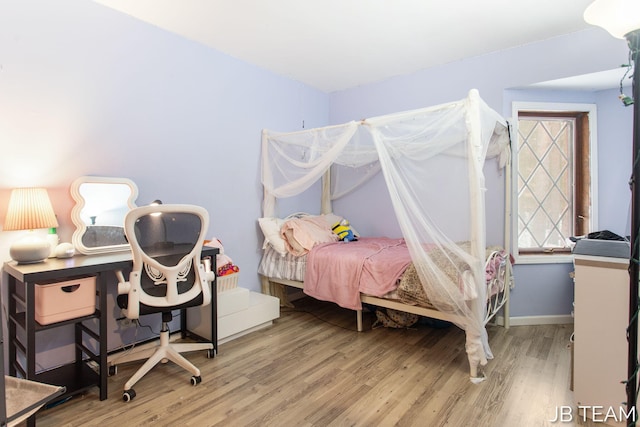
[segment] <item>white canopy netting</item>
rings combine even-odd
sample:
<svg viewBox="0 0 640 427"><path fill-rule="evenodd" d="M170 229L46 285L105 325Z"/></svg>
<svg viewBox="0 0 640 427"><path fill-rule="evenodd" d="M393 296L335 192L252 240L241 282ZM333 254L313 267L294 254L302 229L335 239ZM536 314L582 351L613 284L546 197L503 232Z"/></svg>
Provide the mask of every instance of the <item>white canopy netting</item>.
<svg viewBox="0 0 640 427"><path fill-rule="evenodd" d="M387 115L344 124L289 133L281 133L264 130L262 138L262 182L264 186L263 214L266 218L274 215L276 199L296 196L309 188L330 170L330 190L324 194L333 200L347 195L382 170L400 228L425 291L436 308L457 318L456 324L466 332L466 349L472 367L485 364L492 356L484 323L486 307L485 264L486 228L484 163L487 158L499 156L499 166L504 166L509 155L509 140L506 121L486 105L475 89L465 99L433 107ZM446 268L434 261L429 254L436 247L448 260ZM462 286L454 277L464 277Z"/></svg>

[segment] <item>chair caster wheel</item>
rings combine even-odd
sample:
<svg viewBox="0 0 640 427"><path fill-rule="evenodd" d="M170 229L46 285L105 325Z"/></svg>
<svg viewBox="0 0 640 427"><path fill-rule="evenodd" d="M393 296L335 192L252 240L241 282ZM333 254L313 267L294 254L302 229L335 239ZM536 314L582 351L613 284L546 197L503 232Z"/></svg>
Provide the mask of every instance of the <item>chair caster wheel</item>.
<svg viewBox="0 0 640 427"><path fill-rule="evenodd" d="M214 358L215 356L215 350L211 349L208 349L206 355L207 358L210 359Z"/></svg>
<svg viewBox="0 0 640 427"><path fill-rule="evenodd" d="M123 401L128 402L135 398L136 394L134 390L132 389L128 389L130 390L125 390L123 394Z"/></svg>
<svg viewBox="0 0 640 427"><path fill-rule="evenodd" d="M201 376L192 376L191 379L191 384L192 386L196 386L198 384L202 382L202 380Z"/></svg>
<svg viewBox="0 0 640 427"><path fill-rule="evenodd" d="M108 376L113 376L117 374L117 365L110 365L108 368Z"/></svg>

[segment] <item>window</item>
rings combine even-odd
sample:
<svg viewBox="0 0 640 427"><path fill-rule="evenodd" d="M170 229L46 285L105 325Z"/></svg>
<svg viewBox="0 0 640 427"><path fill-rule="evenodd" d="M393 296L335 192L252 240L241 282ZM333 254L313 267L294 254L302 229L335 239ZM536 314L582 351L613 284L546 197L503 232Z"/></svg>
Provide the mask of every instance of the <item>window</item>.
<svg viewBox="0 0 640 427"><path fill-rule="evenodd" d="M514 103L514 117L518 118L514 126L514 200L514 239L520 255L561 255L571 253L566 241L569 237L588 233L595 222L595 192L592 184L595 180L595 130L595 106L579 104L526 104Z"/></svg>

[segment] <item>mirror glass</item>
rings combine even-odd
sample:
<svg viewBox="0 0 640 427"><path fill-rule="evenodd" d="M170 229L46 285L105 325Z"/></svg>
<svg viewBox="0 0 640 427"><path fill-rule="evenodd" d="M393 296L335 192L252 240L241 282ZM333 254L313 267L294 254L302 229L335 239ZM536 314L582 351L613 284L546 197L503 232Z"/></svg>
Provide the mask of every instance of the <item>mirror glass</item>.
<svg viewBox="0 0 640 427"><path fill-rule="evenodd" d="M75 249L84 254L91 254L129 250L130 247L126 240L124 232L124 217L129 210L135 207L135 203L138 193L137 186L130 179L121 178L84 176L77 179L72 183L71 193L76 203L72 211L72 219L76 228L72 238Z"/></svg>

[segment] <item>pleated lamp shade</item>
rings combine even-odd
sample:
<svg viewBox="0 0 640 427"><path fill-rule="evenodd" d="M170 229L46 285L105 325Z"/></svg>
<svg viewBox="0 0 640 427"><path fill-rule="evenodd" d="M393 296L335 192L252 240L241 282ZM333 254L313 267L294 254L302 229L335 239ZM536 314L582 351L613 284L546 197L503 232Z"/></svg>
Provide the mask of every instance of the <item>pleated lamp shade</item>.
<svg viewBox="0 0 640 427"><path fill-rule="evenodd" d="M57 227L58 223L46 189L42 188L19 188L13 190L10 197L6 218L3 227L3 231L28 230ZM29 233L29 235L15 242L10 248L11 258L21 263L30 263L39 262L47 258L51 250L51 246L47 240L33 233Z"/></svg>

